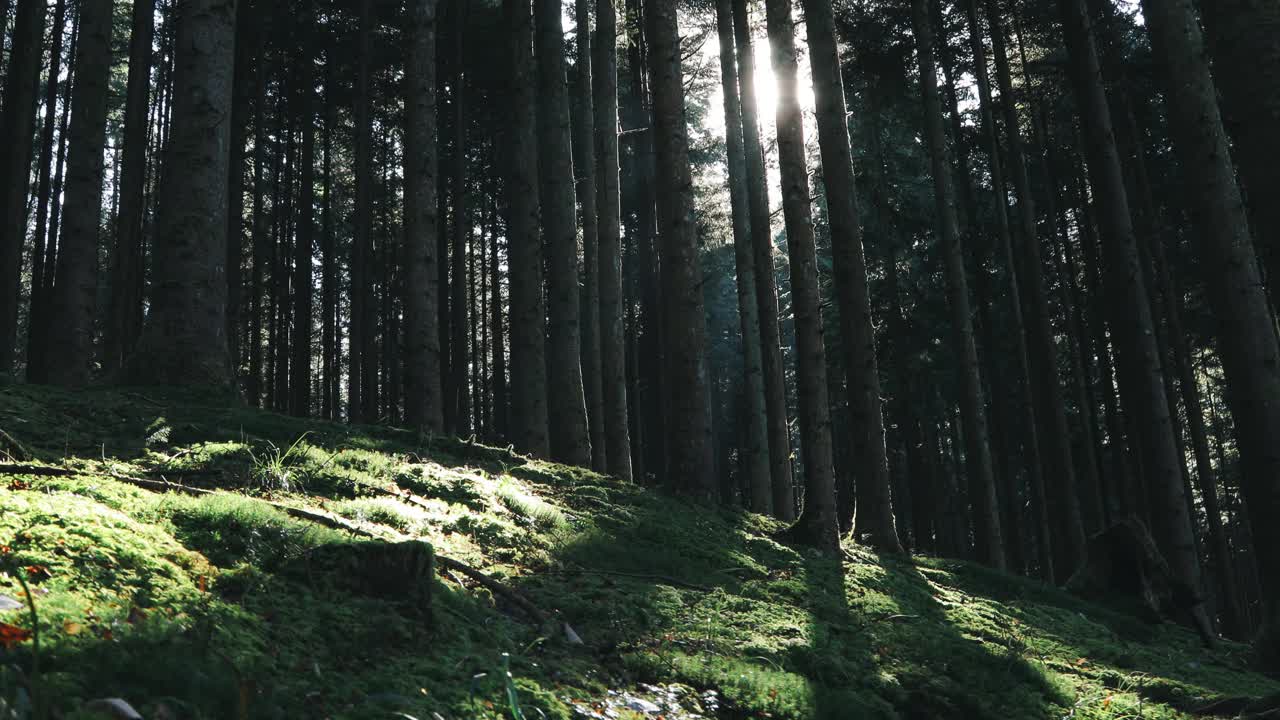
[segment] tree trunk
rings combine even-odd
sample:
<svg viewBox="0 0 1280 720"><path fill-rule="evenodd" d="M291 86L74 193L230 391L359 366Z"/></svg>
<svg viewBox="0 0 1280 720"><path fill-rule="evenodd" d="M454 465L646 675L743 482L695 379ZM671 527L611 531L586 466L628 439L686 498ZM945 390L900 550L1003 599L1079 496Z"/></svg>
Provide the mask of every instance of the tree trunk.
<svg viewBox="0 0 1280 720"><path fill-rule="evenodd" d="M539 146L539 189L542 205L542 226L546 240L548 313L547 342L548 406L551 419L550 449L552 459L569 464L589 467L592 460L580 351L580 306L570 121L561 10L559 0L535 0L538 86L537 127Z"/></svg>
<svg viewBox="0 0 1280 720"><path fill-rule="evenodd" d="M581 337L581 364L591 449L591 468L599 472L607 470L607 452L604 423L600 321L600 281L598 203L596 181L596 154L592 95L593 69L590 17L591 0L575 0L576 38L577 51L574 72L572 112L573 154L576 193L580 208L583 254L583 284L580 297Z"/></svg>
<svg viewBox="0 0 1280 720"><path fill-rule="evenodd" d="M33 247L27 349L26 380L32 383L46 383L48 375L46 366L49 294L53 283L45 281L52 276L53 263L46 264L46 257L54 257L52 252L57 240L49 231L56 224L50 216L51 200L56 206L58 202L52 195L52 167L54 163L54 132L59 123L58 103L59 77L61 71L67 9L67 0L59 0L55 8L49 71L44 104L45 117L40 140L36 221ZM66 139L64 134L60 139L59 149ZM64 106L64 112L69 106L69 100ZM71 72L67 82L69 89ZM141 312L141 301L137 307Z"/></svg>
<svg viewBox="0 0 1280 720"><path fill-rule="evenodd" d="M1126 192L1096 51L1083 0L1060 0L1059 4L1078 106L1085 133L1088 165L1107 256L1107 275L1104 283L1112 316L1112 333L1117 345L1121 395L1139 433L1153 532L1175 576L1191 588L1200 588L1200 573L1191 524L1181 482L1181 470L1171 426L1151 314L1141 270ZM1203 615L1203 606L1198 604L1196 612Z"/></svg>
<svg viewBox="0 0 1280 720"><path fill-rule="evenodd" d="M238 385L242 363L240 346L243 285L242 273L243 253L245 150L248 139L248 127L253 90L253 72L255 43L248 41L257 31L249 2L238 6L236 24L237 42L234 68L228 191L227 278L227 329L229 349L233 370ZM148 0L137 5L147 5L148 20L135 17L135 22L149 22L155 0ZM150 36L147 41L147 67L150 67ZM140 206L144 199L139 182L138 199ZM142 119L145 123L145 100ZM141 216L137 222L141 233Z"/></svg>
<svg viewBox="0 0 1280 720"><path fill-rule="evenodd" d="M596 0L596 41L593 47L594 123L597 184L599 296L599 335L601 351L602 404L607 472L624 481L633 480L626 373L626 344L623 320L623 305L619 152L618 133L617 28L613 0Z"/></svg>
<svg viewBox="0 0 1280 720"><path fill-rule="evenodd" d="M538 155L535 134L535 72L533 54L533 21L529 0L504 0L510 55L509 67L511 112L508 119L506 171L508 259L510 281L511 383L512 395L510 436L516 447L540 457L549 456L545 333L546 327L542 287L543 267L539 226L539 203L537 177Z"/></svg>
<svg viewBox="0 0 1280 720"><path fill-rule="evenodd" d="M832 236L832 251L843 346L845 350L848 399L853 434L851 451L858 464L856 536L879 550L901 552L893 515L880 382L867 280L867 273L856 194L845 101L830 0L804 0L808 44L810 49L823 176Z"/></svg>
<svg viewBox="0 0 1280 720"><path fill-rule="evenodd" d="M11 51L5 77L3 113L0 136L5 139L0 144L0 377L10 376L14 369L23 245L26 237L27 205L38 82L41 65L46 9L45 0L18 0L12 37Z"/></svg>
<svg viewBox="0 0 1280 720"><path fill-rule="evenodd" d="M406 113L404 166L405 188L405 274L403 305L405 316L405 409L407 423L431 433L443 432L443 401L440 380L440 353L438 321L438 228L436 188L438 176L436 133L436 24L437 0L412 0L407 17L408 58L405 80L405 103Z"/></svg>
<svg viewBox="0 0 1280 720"><path fill-rule="evenodd" d="M828 553L838 553L840 540L837 511L823 318L804 144L802 117L797 97L797 58L790 0L768 0L766 7L773 73L778 86L776 118L783 201L795 323L795 345L801 442L805 482L805 504L795 529L799 540Z"/></svg>
<svg viewBox="0 0 1280 720"><path fill-rule="evenodd" d="M921 92L923 99L925 136L930 151L936 211L939 224L956 352L960 359L962 392L961 401L975 540L978 559L992 566L1003 569L1005 561L988 439L982 384L972 322L962 243L958 230L953 190L946 154L942 113L936 83L933 47L933 34L924 0L913 0L913 23L919 54Z"/></svg>
<svg viewBox="0 0 1280 720"><path fill-rule="evenodd" d="M688 136L685 121L685 98L675 0L647 0L645 6L650 46L649 78L652 90L658 219L661 244L661 275L663 298L664 376L667 416L665 422L667 459L664 476L667 484L698 500L713 501L717 491L713 469L710 417L710 384L706 354L706 321L701 286L703 281L698 254Z"/></svg>
<svg viewBox="0 0 1280 720"><path fill-rule="evenodd" d="M1021 280L1017 288L1025 311L1030 380L1035 391L1041 449L1046 475L1043 483L1054 492L1052 505L1057 554L1055 565L1056 580L1063 583L1084 561L1086 539L1082 517L1065 405L1044 279L1037 219L1024 153L1003 29L993 0L986 0L1001 99L999 105L1005 126L1009 165L1017 201L1021 254L1006 250L1011 275L1018 274ZM977 0L968 0L968 16L980 90L983 96L985 123L991 144L993 167L999 167L1000 157L983 41L978 18ZM999 212L1006 211L1002 194Z"/></svg>
<svg viewBox="0 0 1280 720"><path fill-rule="evenodd" d="M335 96L334 57L325 58L324 116L322 134L322 231L321 244L322 266L321 294L322 300L322 370L323 380L322 417L329 420L338 420L340 413L340 342L338 324L338 261L335 236L332 200L333 172L332 131L337 122Z"/></svg>
<svg viewBox="0 0 1280 720"><path fill-rule="evenodd" d="M365 365L373 366L373 358L365 336L372 337L372 329L366 330L365 326L371 316L372 308L365 308L372 303L371 281L369 264L370 226L370 186L372 182L371 153L371 129L369 88L371 39L370 0L361 0L359 8L358 42L353 113L355 126L353 235L351 245L350 270L350 306L348 405L348 420L353 423L373 420L366 411L371 403L365 396L369 388L366 379Z"/></svg>
<svg viewBox="0 0 1280 720"><path fill-rule="evenodd" d="M307 418L311 413L313 283L315 179L315 114L313 64L308 55L308 47L304 45L300 48L305 60L301 64L297 119L302 125L302 136L298 206L295 212L296 231L293 264L293 325L289 411L295 416ZM309 0L305 0L300 29L306 30L314 27L314 14Z"/></svg>
<svg viewBox="0 0 1280 720"><path fill-rule="evenodd" d="M716 0L716 11L722 86L724 101L729 184L736 274L736 285L742 341L744 383L738 416L743 425L742 443L738 450L739 484L743 487L746 506L759 513L768 513L772 505L772 490L770 480L758 309L746 181L746 161L743 149L743 136L733 32L731 0Z"/></svg>
<svg viewBox="0 0 1280 720"><path fill-rule="evenodd" d="M174 119L158 212L155 251L156 270L149 315L139 347L127 373L132 382L231 386L232 378L225 323L225 258L229 128L234 58L236 0L191 0L181 6L178 27Z"/></svg>
<svg viewBox="0 0 1280 720"><path fill-rule="evenodd" d="M60 241L51 306L51 324L49 330L48 379L51 383L68 387L82 387L90 381L93 362L93 334L97 308L98 259L101 228L104 161L114 1L103 0L86 4L80 13L80 34L75 64L76 85L71 123L62 237Z"/></svg>
<svg viewBox="0 0 1280 720"><path fill-rule="evenodd" d="M452 187L452 225L451 252L448 257L450 277L449 287L450 341L449 381L446 387L446 404L445 417L447 431L466 438L471 432L467 396L470 385L468 349L466 338L469 322L466 300L466 255L473 231L467 184L467 164L469 145L469 119L466 106L465 71L463 61L466 15L461 5L456 5L452 18L454 33L451 92L453 124L453 141L451 177Z"/></svg>
<svg viewBox="0 0 1280 720"><path fill-rule="evenodd" d="M1208 272L1208 294L1219 328L1228 395L1240 447L1243 473L1241 484L1249 509L1258 549L1280 548L1280 528L1274 520L1280 509L1280 450L1274 439L1280 435L1280 351L1267 299L1259 278L1245 208L1236 181L1227 137L1218 111L1217 92L1207 64L1195 10L1188 0L1143 0L1143 8L1154 52L1166 72L1167 98L1174 149L1191 199L1191 215L1197 229L1199 259ZM1280 631L1280 554L1264 550L1260 555L1264 598L1264 622Z"/></svg>
<svg viewBox="0 0 1280 720"><path fill-rule="evenodd" d="M786 395L785 374L782 357L778 294L774 274L774 250L770 220L768 189L755 94L755 61L747 0L733 0L734 25L737 54L746 168L746 181L761 340L770 474L773 491L772 513L781 520L790 521L795 518L794 486Z"/></svg>
<svg viewBox="0 0 1280 720"><path fill-rule="evenodd" d="M1280 205L1273 201L1280 192L1280 141L1275 130L1280 124L1280 6L1272 0L1215 0L1198 4L1214 69L1214 78L1221 102L1222 118L1233 142L1233 157L1238 165L1240 180L1253 224L1253 238L1264 266L1273 304L1280 295Z"/></svg>

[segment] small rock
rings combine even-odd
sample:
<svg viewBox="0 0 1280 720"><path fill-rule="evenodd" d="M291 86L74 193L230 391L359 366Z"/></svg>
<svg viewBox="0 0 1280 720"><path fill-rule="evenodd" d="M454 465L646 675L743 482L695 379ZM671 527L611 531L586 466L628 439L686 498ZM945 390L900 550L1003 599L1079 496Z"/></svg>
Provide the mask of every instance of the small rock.
<svg viewBox="0 0 1280 720"><path fill-rule="evenodd" d="M0 612L22 609L25 605L21 602L13 598L6 595L0 594Z"/></svg>
<svg viewBox="0 0 1280 720"><path fill-rule="evenodd" d="M623 695L623 705L626 709L642 713L648 715L660 715L663 709L654 703L644 699L627 694Z"/></svg>

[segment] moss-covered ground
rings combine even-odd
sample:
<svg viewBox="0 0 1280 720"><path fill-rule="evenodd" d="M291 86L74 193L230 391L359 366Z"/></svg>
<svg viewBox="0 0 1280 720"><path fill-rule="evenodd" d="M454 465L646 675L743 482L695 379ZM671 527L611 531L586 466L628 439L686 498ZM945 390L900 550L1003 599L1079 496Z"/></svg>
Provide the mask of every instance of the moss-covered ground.
<svg viewBox="0 0 1280 720"><path fill-rule="evenodd" d="M1276 694L1280 685L1248 671L1246 648L1228 644L1206 651L1191 633L1085 603L1048 586L957 561L879 556L854 547L842 564L773 541L778 524L756 515L713 510L574 468L533 461L505 451L401 430L304 421L241 407L212 396L154 389L66 392L12 385L0 389L0 427L35 456L22 462L75 471L75 475L0 475L0 609L0 623L27 632L34 628L27 602L19 579L27 579L38 618L37 637L0 633L0 717L19 717L31 699L50 717L89 717L85 704L94 698L124 697L150 718L570 718L612 690L644 682L679 683L721 695L720 718L1178 718L1216 698ZM307 560L319 545L374 542L290 516L266 501L330 512L392 536L426 539L440 553L474 566L524 595L551 618L544 624L461 574L445 569L436 576L431 606L362 587L337 566L317 567ZM220 491L206 497L141 489L116 478L145 477ZM407 503L385 491L407 491L426 502ZM583 642L571 643L565 623Z"/></svg>

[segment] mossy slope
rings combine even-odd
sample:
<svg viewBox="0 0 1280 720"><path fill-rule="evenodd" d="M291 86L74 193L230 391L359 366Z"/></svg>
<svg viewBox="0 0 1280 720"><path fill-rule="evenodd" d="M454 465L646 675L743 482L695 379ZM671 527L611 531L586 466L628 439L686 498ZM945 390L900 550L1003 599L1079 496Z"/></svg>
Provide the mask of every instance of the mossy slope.
<svg viewBox="0 0 1280 720"><path fill-rule="evenodd" d="M18 386L0 389L0 426L30 450L37 463L76 470L73 476L8 475L0 485L0 595L21 599L16 568L33 566L41 645L37 693L66 717L75 717L89 698L120 696L146 708L194 718L393 717L500 718L568 718L608 691L642 681L677 682L720 692L724 717L821 718L1176 718L1214 698L1274 694L1280 685L1246 671L1243 648L1229 645L1206 652L1190 633L1092 606L1036 582L1003 576L963 562L876 556L858 549L841 565L774 543L775 522L751 514L711 511L577 469L530 461L509 452L399 430L303 421L231 405L215 397L150 389L69 393ZM334 513L401 537L417 537L517 589L555 619L537 628L521 611L453 572L440 575L430 615L415 603L380 596L307 562L311 548L369 541L299 520L261 501L265 499ZM0 703L14 703L20 671L30 675L35 648L27 641L0 651ZM145 475L227 492L204 497L149 492L112 477ZM31 629L25 610L0 611L0 622ZM426 502L405 503L386 492L405 489ZM568 642L564 622L586 643Z"/></svg>

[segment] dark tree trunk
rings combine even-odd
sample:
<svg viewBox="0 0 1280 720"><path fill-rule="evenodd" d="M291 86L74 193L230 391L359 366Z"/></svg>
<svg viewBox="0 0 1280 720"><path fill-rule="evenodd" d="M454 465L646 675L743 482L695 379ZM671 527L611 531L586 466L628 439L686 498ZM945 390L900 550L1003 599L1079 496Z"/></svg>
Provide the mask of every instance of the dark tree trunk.
<svg viewBox="0 0 1280 720"><path fill-rule="evenodd" d="M845 351L848 397L853 433L851 452L858 463L857 484L857 538L880 550L902 552L894 521L880 384L863 246L850 146L846 108L830 0L804 0L805 17L813 77L823 176L832 236L832 249L843 347ZM853 518L842 518L841 526L851 525ZM840 492L849 493L853 488L843 488Z"/></svg>
<svg viewBox="0 0 1280 720"><path fill-rule="evenodd" d="M747 0L733 0L735 42L737 53L751 237L760 327L770 473L773 492L772 513L784 522L795 519L794 487L786 396L785 375L782 357L778 294L774 274L774 255L767 181L754 86L755 62Z"/></svg>
<svg viewBox="0 0 1280 720"><path fill-rule="evenodd" d="M1166 73L1167 98L1174 149L1190 196L1192 219L1197 229L1199 259L1207 271L1208 296L1219 326L1228 397L1239 440L1243 473L1241 484L1250 513L1261 564L1265 622L1280 633L1280 553L1264 550L1280 548L1280 525L1274 521L1280 511L1280 411L1280 349L1265 292L1259 278L1246 212L1235 178L1227 137L1219 114L1215 84L1209 70L1194 6L1187 0L1143 0L1143 8L1154 51Z"/></svg>
<svg viewBox="0 0 1280 720"><path fill-rule="evenodd" d="M962 243L958 229L953 190L946 154L942 113L935 77L932 29L924 0L913 0L913 16L916 39L919 49L920 83L923 100L925 137L930 151L936 210L938 219L956 350L961 366L961 406L976 548L979 559L995 568L1004 568L1005 560L988 438L983 390L972 322Z"/></svg>
<svg viewBox="0 0 1280 720"><path fill-rule="evenodd" d="M466 336L469 321L466 300L466 253L472 237L472 221L468 199L467 178L467 162L469 143L469 118L466 107L463 50L466 18L462 6L456 6L452 18L454 29L451 105L453 122L453 140L451 177L452 223L451 253L448 258L450 275L449 287L450 341L449 381L446 387L445 425L449 431L464 437L470 434L471 429L467 407L467 395L470 384L468 350Z"/></svg>
<svg viewBox="0 0 1280 720"><path fill-rule="evenodd" d="M406 114L404 166L405 188L405 276L403 301L405 329L405 411L408 424L434 433L443 431L443 403L440 375L441 365L438 322L438 237L437 199L438 159L436 153L436 0L412 0L407 18L408 57L405 80L405 100Z"/></svg>
<svg viewBox="0 0 1280 720"><path fill-rule="evenodd" d="M325 64L324 116L322 134L322 209L321 234L322 275L321 286L322 308L322 417L336 421L340 415L340 343L338 325L338 261L335 236L332 200L333 179L332 134L336 121L334 58L328 57ZM406 210L406 218L411 209Z"/></svg>
<svg viewBox="0 0 1280 720"><path fill-rule="evenodd" d="M535 37L538 79L537 128L539 147L539 188L542 206L542 226L546 243L548 312L547 341L548 407L550 419L550 456L560 462L587 467L592 460L580 351L580 305L570 120L561 11L559 0L534 0L537 17Z"/></svg>
<svg viewBox="0 0 1280 720"><path fill-rule="evenodd" d="M744 363L742 395L737 415L743 427L742 443L738 450L739 484L743 487L746 506L759 513L768 513L772 506L772 490L769 473L768 452L758 309L746 181L746 169L733 32L731 0L716 0L716 12L722 87L724 98L727 157L736 275L736 284Z"/></svg>
<svg viewBox="0 0 1280 720"><path fill-rule="evenodd" d="M101 228L104 163L114 1L102 0L85 4L80 13L78 47L75 62L76 85L71 123L62 237L59 244L51 306L47 365L49 383L80 388L90 381L93 363L93 333L97 310L98 262Z"/></svg>
<svg viewBox="0 0 1280 720"><path fill-rule="evenodd" d="M661 251L661 274L663 298L664 382L667 416L665 422L667 459L664 476L667 484L692 497L706 501L714 500L717 492L713 468L710 416L710 383L706 354L706 324L693 204L693 190L685 115L685 100L675 0L647 0L645 5L650 50L649 75L653 98L653 126Z"/></svg>
<svg viewBox="0 0 1280 720"><path fill-rule="evenodd" d="M45 258L52 258L57 239L48 231L57 224L50 216L50 203L58 204L52 193L52 167L54 163L54 132L59 123L58 103L59 77L62 65L62 51L67 11L67 0L59 0L55 8L49 71L44 102L45 118L40 140L36 221L33 248L31 278L31 295L29 311L26 378L29 383L46 383L48 376L46 366L49 294L52 288L51 277L54 263L47 263ZM59 148L66 143L65 132L60 138ZM64 105L64 117L69 104L69 99ZM61 164L62 155L60 150L57 163ZM75 55L73 38L72 58Z"/></svg>
<svg viewBox="0 0 1280 720"><path fill-rule="evenodd" d="M507 122L506 189L508 253L510 283L512 398L510 436L516 447L540 457L549 456L545 333L546 327L542 287L543 270L539 223L539 203L537 177L538 159L534 121L536 96L533 50L533 20L529 0L504 0L510 56L509 68L511 112Z"/></svg>
<svg viewBox="0 0 1280 720"><path fill-rule="evenodd" d="M377 374L373 299L371 204L373 176L371 156L372 132L370 82L371 24L371 0L361 0L359 8L358 46L353 114L355 119L355 195L350 270L351 277L348 400L348 419L352 422L370 422L376 420L376 397L368 397L373 393Z"/></svg>
<svg viewBox="0 0 1280 720"><path fill-rule="evenodd" d="M255 43L249 40L257 32L252 11L247 1L237 8L236 30L238 39L235 59L228 188L227 235L227 329L229 349L233 370L238 383L242 365L241 352L243 279L242 275L243 255L244 199L246 145L248 140L248 128L254 87L253 68L258 59L254 57ZM138 4L149 6L148 13L154 5L154 0ZM144 199L140 185L138 198L140 205ZM148 53L148 68L151 60ZM150 50L150 37L147 41ZM135 17L135 23L141 20Z"/></svg>
<svg viewBox="0 0 1280 720"><path fill-rule="evenodd" d="M26 237L28 193L39 74L41 65L46 9L45 0L18 0L12 36L13 40L4 82L3 118L0 124L0 176L0 377L10 376L14 369L23 245Z"/></svg>
<svg viewBox="0 0 1280 720"><path fill-rule="evenodd" d="M308 56L301 65L297 117L302 126L302 134L299 177L300 186L295 217L296 227L293 263L293 332L291 346L289 411L295 416L306 417L311 414L312 358L313 270L315 217L315 112L313 64ZM310 4L310 0L306 0L300 27L305 30L314 26L314 16ZM305 44L300 50L304 57L309 53Z"/></svg>
<svg viewBox="0 0 1280 720"><path fill-rule="evenodd" d="M156 272L150 311L137 354L129 365L128 376L135 382L174 384L204 384L227 387L233 382L225 325L227 169L235 35L236 0L191 0L181 6L177 40L174 120L158 212L155 251Z"/></svg>
<svg viewBox="0 0 1280 720"><path fill-rule="evenodd" d="M576 38L577 51L574 71L572 112L573 158L577 200L580 206L583 254L583 284L580 295L581 339L581 363L591 451L591 468L599 472L607 470L607 454L603 397L600 322L600 281L597 179L593 101L593 47L590 28L590 0L575 0Z"/></svg>
<svg viewBox="0 0 1280 720"><path fill-rule="evenodd" d="M1111 329L1117 344L1121 395L1138 431L1153 533L1175 576L1189 588L1200 588L1200 572L1191 523L1183 492L1180 463L1172 431L1149 303L1144 282L1107 100L1101 81L1098 57L1083 0L1059 0L1076 97L1085 133L1089 173L1094 192L1107 260L1106 290L1112 315ZM1197 605L1197 612L1203 615L1203 606Z"/></svg>
<svg viewBox="0 0 1280 720"><path fill-rule="evenodd" d="M800 431L805 483L805 504L795 529L798 539L828 553L839 552L839 528L837 513L830 412L828 397L827 363L813 223L811 218L810 193L805 155L802 118L797 96L797 58L790 0L768 0L766 7L773 73L778 84L776 115L784 217L786 226L795 326Z"/></svg>
<svg viewBox="0 0 1280 720"><path fill-rule="evenodd" d="M631 447L626 377L627 373L623 305L619 150L618 135L617 26L613 0L596 0L596 41L593 47L594 122L596 166L599 293L599 332L601 355L602 408L607 469L609 473L625 481L632 481Z"/></svg>

